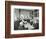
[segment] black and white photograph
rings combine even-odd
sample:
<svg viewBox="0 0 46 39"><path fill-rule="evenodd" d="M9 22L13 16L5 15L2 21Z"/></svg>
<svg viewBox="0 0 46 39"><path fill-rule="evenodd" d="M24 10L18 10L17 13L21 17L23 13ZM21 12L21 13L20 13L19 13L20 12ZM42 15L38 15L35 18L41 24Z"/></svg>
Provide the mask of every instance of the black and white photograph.
<svg viewBox="0 0 46 39"><path fill-rule="evenodd" d="M14 8L14 30L34 30L39 29L39 9L29 9L31 10L27 9L20 9Z"/></svg>

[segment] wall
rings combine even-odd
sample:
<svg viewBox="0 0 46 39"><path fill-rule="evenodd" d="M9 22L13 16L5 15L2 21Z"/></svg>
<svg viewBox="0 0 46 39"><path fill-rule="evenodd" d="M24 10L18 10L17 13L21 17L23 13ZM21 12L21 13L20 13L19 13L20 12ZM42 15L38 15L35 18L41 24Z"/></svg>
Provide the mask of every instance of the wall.
<svg viewBox="0 0 46 39"><path fill-rule="evenodd" d="M0 39L4 39L5 38L5 0L0 0ZM12 38L12 39L46 39L46 25L45 25L45 36L39 36L39 37L24 37L24 38ZM16 0L16 1L26 1L27 2L28 1L28 2L43 2L46 3L46 0ZM46 20L46 11L45 11L45 20ZM46 4L45 4L45 7L46 7ZM15 1L15 0L14 0ZM46 21L45 21L46 22ZM46 24L46 23L45 23Z"/></svg>

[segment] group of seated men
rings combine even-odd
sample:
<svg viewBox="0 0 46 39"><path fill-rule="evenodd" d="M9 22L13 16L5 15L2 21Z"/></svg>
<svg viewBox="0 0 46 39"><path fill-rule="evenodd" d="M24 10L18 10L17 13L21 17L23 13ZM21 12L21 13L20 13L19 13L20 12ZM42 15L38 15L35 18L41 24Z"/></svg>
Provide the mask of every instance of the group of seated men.
<svg viewBox="0 0 46 39"><path fill-rule="evenodd" d="M35 21L34 23L32 19L19 19L15 21L14 22L14 30L30 30L39 29L39 25L38 20L33 20Z"/></svg>

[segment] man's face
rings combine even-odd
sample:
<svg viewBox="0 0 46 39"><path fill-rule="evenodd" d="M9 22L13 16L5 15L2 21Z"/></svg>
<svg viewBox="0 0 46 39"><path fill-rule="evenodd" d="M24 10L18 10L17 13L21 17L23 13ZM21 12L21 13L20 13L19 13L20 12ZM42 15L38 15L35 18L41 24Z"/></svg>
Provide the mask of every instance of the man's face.
<svg viewBox="0 0 46 39"><path fill-rule="evenodd" d="M24 19L24 15L21 14L20 17L22 19Z"/></svg>

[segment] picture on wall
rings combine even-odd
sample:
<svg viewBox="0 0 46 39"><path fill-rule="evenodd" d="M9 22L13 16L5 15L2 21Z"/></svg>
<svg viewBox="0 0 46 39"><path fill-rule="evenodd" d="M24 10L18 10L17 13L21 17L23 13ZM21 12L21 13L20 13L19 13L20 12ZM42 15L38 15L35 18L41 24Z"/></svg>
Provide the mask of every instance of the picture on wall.
<svg viewBox="0 0 46 39"><path fill-rule="evenodd" d="M20 2L14 1L16 2L12 1L5 1L5 38L10 38L23 37L29 37L40 36L44 36L45 34L45 5L44 7L45 4L44 3L40 3L28 2Z"/></svg>

